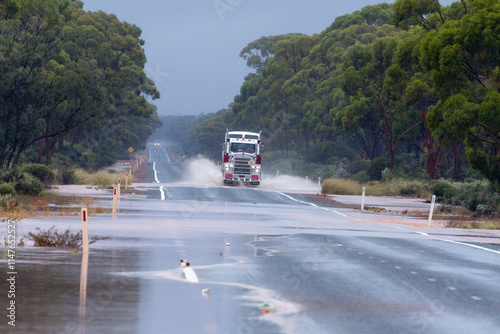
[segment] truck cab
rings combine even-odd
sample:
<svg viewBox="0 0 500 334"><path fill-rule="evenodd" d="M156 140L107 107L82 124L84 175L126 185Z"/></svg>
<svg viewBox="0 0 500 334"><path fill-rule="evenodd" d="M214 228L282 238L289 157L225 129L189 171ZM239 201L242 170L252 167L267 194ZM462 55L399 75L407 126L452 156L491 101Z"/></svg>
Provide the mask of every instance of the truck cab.
<svg viewBox="0 0 500 334"><path fill-rule="evenodd" d="M261 154L263 150L263 146L261 142L261 133L241 131L226 131L225 140L222 151L223 159L223 172L224 184L233 184L233 182L239 182L252 185L259 185L261 181Z"/></svg>

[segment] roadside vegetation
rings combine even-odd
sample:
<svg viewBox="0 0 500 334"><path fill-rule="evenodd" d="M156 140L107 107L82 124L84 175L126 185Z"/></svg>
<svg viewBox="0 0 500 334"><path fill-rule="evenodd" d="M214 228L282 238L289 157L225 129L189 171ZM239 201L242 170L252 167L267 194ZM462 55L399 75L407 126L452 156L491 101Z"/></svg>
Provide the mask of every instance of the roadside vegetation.
<svg viewBox="0 0 500 334"><path fill-rule="evenodd" d="M47 190L58 185L75 184L94 186L95 189L108 188L117 183L118 178L123 179L122 188L125 188L125 173L109 170L90 173L80 169L65 168L61 169L52 169L51 167L39 164L27 164L23 166L0 171L0 216L7 218L25 218L39 216L64 215L79 215L80 205L85 205L89 210L89 214L96 213L105 213L104 209L95 205L93 198L88 196L82 197L64 196L56 194ZM133 183L133 176L129 176L129 184Z"/></svg>
<svg viewBox="0 0 500 334"><path fill-rule="evenodd" d="M39 228L36 228L36 232L29 232L25 238L33 241L35 247L45 247L68 248L78 248L82 246L82 231L75 233L71 233L69 229L65 230L64 232L60 232L53 226L47 230L43 230ZM100 237L94 236L89 239L89 245L94 243L100 240L105 240L110 238L108 237Z"/></svg>

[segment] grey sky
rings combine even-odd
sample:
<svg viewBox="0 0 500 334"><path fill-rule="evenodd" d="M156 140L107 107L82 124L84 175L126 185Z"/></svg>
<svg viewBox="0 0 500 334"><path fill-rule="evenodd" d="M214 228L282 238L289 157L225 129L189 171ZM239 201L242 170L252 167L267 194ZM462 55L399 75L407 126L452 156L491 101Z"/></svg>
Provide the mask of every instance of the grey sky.
<svg viewBox="0 0 500 334"><path fill-rule="evenodd" d="M226 107L238 93L244 78L251 70L239 55L240 51L249 43L261 37L290 33L304 33L310 35L321 32L333 22L335 17L361 9L365 6L383 2L376 0L360 0L342 1L320 0L308 1L300 0L156 0L83 0L85 4L84 9L92 11L103 10L104 12L116 14L120 20L135 24L143 30L142 38L146 41L145 48L148 61L145 72L154 80L162 96L160 100L155 101L160 115L177 115L211 113Z"/></svg>

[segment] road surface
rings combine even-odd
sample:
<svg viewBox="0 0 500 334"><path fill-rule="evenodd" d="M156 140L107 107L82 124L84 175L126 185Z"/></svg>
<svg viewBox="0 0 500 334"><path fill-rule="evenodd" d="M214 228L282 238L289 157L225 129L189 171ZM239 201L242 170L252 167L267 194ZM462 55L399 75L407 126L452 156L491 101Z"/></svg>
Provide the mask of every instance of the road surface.
<svg viewBox="0 0 500 334"><path fill-rule="evenodd" d="M104 215L89 218L90 235L111 236L90 246L86 287L83 294L81 269L85 266L82 255L65 250L53 250L28 247L18 249L17 306L17 325L14 331L4 320L0 325L0 332L15 333L295 333L500 333L500 327L500 246L472 241L462 232L396 222L384 216L359 213L353 210L334 208L311 202L297 194L267 188L265 178L259 188L239 186L223 187L216 167L205 159L181 164L171 160L163 147L150 146L148 174L142 187L148 194L141 198L131 195L121 197L117 219ZM17 224L20 236L39 226L79 229L80 219L71 217L59 221L53 218L23 221ZM187 259L196 273L199 283L187 282L180 267L180 259Z"/></svg>

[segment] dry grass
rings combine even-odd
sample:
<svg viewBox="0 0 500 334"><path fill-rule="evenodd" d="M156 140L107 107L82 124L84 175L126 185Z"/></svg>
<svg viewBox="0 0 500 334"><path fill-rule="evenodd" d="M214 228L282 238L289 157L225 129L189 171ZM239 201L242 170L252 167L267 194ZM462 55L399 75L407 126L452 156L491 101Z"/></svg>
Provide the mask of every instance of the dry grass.
<svg viewBox="0 0 500 334"><path fill-rule="evenodd" d="M388 181L371 182L366 185L366 195L389 196L403 196L423 198L430 198L431 196L430 192L425 189L425 187L421 181L407 180L399 180L393 179Z"/></svg>
<svg viewBox="0 0 500 334"><path fill-rule="evenodd" d="M97 205L91 196L80 197L74 196L66 196L49 193L39 196L15 196L12 204L9 203L5 208L0 208L0 217L11 219L19 219L39 217L64 216L75 216L79 215L83 206L87 206L89 216L93 214L106 213L111 213L111 209L105 209Z"/></svg>
<svg viewBox="0 0 500 334"><path fill-rule="evenodd" d="M376 181L370 182L364 185L349 179L340 179L328 178L323 183L323 193L327 194L346 195L361 195L363 186L365 186L365 194L371 196L405 196L422 198L426 198L430 199L431 195L424 185L422 181L404 180L398 180Z"/></svg>
<svg viewBox="0 0 500 334"><path fill-rule="evenodd" d="M479 229L500 230L500 220L485 219L487 220L472 220L466 217L458 217L457 219L449 220L446 223L445 227L450 228L474 229Z"/></svg>
<svg viewBox="0 0 500 334"><path fill-rule="evenodd" d="M125 188L125 179L126 177L125 172L116 173L118 172L100 171L93 173L89 173L78 168L75 172L76 177L80 184L84 184L98 186L101 188L107 188L113 185L117 184L117 179L120 178L121 180L121 188ZM134 180L134 176L129 174L128 179L129 186Z"/></svg>
<svg viewBox="0 0 500 334"><path fill-rule="evenodd" d="M324 181L322 185L322 192L325 194L348 195L360 195L362 186L356 181L348 179L339 179L329 178Z"/></svg>

